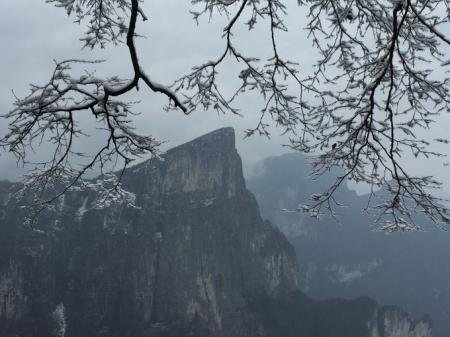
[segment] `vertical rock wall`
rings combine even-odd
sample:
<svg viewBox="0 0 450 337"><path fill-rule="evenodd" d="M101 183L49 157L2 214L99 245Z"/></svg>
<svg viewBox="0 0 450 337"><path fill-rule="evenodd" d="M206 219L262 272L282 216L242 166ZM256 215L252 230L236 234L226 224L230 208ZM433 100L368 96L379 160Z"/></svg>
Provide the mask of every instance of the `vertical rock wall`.
<svg viewBox="0 0 450 337"><path fill-rule="evenodd" d="M106 208L96 207L96 192L79 191L67 193L54 209L44 213L33 231L23 225L24 211L11 196L17 185L0 183L0 337L188 337L354 337L376 337L368 335L373 329L381 337L404 337L384 334L370 321L378 311L376 304L370 301L315 303L298 291L298 270L293 249L284 236L269 223L262 220L255 198L246 188L242 173L241 160L235 148L233 129L227 128L211 133L167 152L162 160L150 160L128 170L122 182L129 198L126 202L109 203ZM386 324L386 331L399 331L404 323L396 321L392 325ZM431 335L404 335L408 337L427 337ZM393 321L386 315L385 322Z"/></svg>

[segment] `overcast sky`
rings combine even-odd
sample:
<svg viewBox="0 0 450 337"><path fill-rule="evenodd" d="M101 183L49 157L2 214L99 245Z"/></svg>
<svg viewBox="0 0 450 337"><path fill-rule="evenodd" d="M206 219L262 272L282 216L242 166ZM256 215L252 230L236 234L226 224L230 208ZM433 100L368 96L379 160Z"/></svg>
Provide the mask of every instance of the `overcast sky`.
<svg viewBox="0 0 450 337"><path fill-rule="evenodd" d="M19 97L27 93L29 83L45 83L53 69L53 59L60 60L77 57L87 59L108 59L99 70L99 75L106 76L119 75L129 78L131 71L127 51L124 47L109 47L103 51L81 50L82 43L78 40L82 35L84 27L74 24L64 11L46 3L42 0L1 0L0 43L1 47L0 107L2 113L11 109L13 101L12 88ZM216 57L223 51L224 42L221 38L221 32L225 23L224 19L216 18L209 23L204 19L198 27L190 14L190 1L166 0L145 2L144 8L151 19L138 25L138 33L147 36L138 41L140 59L147 73L160 83L168 84L194 66ZM233 126L236 131L238 149L246 166L250 167L262 158L288 151L282 145L287 143L287 139L280 136L281 130L274 129L270 140L257 136L243 140L243 131L256 125L259 110L257 96L248 95L239 101L239 106L244 117L230 116L219 116L213 112L198 111L188 117L179 112L164 112L163 108L167 101L164 97L146 90L145 89L129 98L141 100L135 109L143 114L135 120L140 130L168 143L164 145L166 149L223 126ZM296 7L296 11L290 11L287 20L290 32L286 34L280 34L280 50L292 59L300 62L303 72L311 71L314 58L314 53L302 30L305 20L301 10ZM250 53L265 55L268 32L262 29L255 32L242 31L236 41ZM434 174L445 182L445 190L450 190L450 175L447 168L434 161L424 162L411 161L411 169L419 173ZM0 153L0 179L15 179L19 175L14 160L6 154ZM227 76L234 68L232 64L224 64L225 71L222 81L225 90L231 81ZM433 136L444 136L448 127L448 119L444 119L440 127L435 128ZM86 146L90 147L98 140L95 136L84 140ZM0 134L6 129L6 120L0 120Z"/></svg>

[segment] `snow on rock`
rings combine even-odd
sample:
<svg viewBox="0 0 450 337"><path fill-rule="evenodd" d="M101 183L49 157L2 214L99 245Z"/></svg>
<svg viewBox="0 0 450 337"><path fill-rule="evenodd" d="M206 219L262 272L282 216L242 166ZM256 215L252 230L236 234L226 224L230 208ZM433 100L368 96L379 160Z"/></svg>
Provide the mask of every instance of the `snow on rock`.
<svg viewBox="0 0 450 337"><path fill-rule="evenodd" d="M83 218L83 216L88 210L87 206L88 198L89 197L85 197L83 200L83 202L79 209L78 210L77 209L76 216L79 221Z"/></svg>

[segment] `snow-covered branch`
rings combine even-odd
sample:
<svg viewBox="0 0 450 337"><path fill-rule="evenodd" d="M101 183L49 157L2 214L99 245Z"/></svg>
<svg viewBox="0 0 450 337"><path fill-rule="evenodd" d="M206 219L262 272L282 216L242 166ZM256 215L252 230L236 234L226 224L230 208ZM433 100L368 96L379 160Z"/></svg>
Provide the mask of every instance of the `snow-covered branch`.
<svg viewBox="0 0 450 337"><path fill-rule="evenodd" d="M190 73L182 76L170 87L156 83L141 66L134 41L138 19L147 20L141 5L145 0L46 0L68 12L88 28L82 40L86 48L103 47L108 43L125 44L128 49L133 71L129 79L96 77L89 69L83 76L74 76L74 65L95 68L97 63L78 60L58 61L49 82L44 85L32 85L30 96L16 99L15 108L6 115L10 123L9 133L1 140L0 146L13 153L23 162L27 162L30 150L40 142L50 142L54 149L53 157L37 166L33 178L44 186L53 178L68 172L72 178L57 196L61 195L92 168L98 165L102 168L118 160L126 167L134 158L149 153L156 154L160 143L151 137L138 134L132 126L133 113L131 104L123 100L122 96L144 84L151 90L168 97L171 108L181 109L186 115L198 108L212 109L222 113L240 114L237 97L256 91L262 99L256 126L246 131L248 136L257 133L269 136L269 126L275 124L290 136L292 149L316 155L314 175L324 174L334 167L343 168L343 174L325 191L314 196L311 205L304 208L317 215L325 208L331 210L340 203L333 198L338 187L347 180L366 183L386 194L381 203L375 202L368 206L378 211L386 230L414 230L413 213L424 213L438 224L450 222L449 212L431 191L441 184L429 176L416 176L403 164L407 153L416 158L442 157L442 153L434 152L432 137L420 137L418 131L428 131L440 114L450 111L450 78L445 70L450 64L445 57L445 49L450 43L448 35L450 6L446 0L298 0L298 4L308 11L306 31L320 57L312 73L301 73L299 64L286 58L278 46L279 35L288 29L285 23L287 4L282 0L192 0L192 17L199 22L202 16L225 15L228 21L223 30L224 47L214 59L194 67ZM74 139L85 135L77 122L80 113L90 113L105 132L104 145L79 168L76 164L85 156L74 149ZM266 37L271 56L265 60L257 55L248 55L235 39L242 25L255 32L256 25L266 25L270 34ZM239 85L228 95L218 79L229 59L241 67L236 74ZM449 142L444 139L437 139L442 145Z"/></svg>

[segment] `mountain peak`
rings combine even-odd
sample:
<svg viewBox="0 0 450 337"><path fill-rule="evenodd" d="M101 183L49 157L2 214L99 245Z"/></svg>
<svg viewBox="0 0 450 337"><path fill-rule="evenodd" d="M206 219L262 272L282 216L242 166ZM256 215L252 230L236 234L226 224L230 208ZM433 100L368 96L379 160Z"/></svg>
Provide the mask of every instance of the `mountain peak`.
<svg viewBox="0 0 450 337"><path fill-rule="evenodd" d="M179 150L182 150L188 147L192 147L199 148L203 150L216 150L221 152L233 150L235 149L235 130L231 127L224 127L211 132L194 139L193 140L176 147L169 150L168 153L175 152Z"/></svg>
<svg viewBox="0 0 450 337"><path fill-rule="evenodd" d="M135 192L143 192L157 195L170 193L202 192L213 195L222 195L233 196L245 189L245 183L242 171L242 163L235 147L235 133L233 128L225 127L211 132L169 150L162 156L163 160L153 159L133 167L127 172L132 173L124 176L123 181L128 190Z"/></svg>

